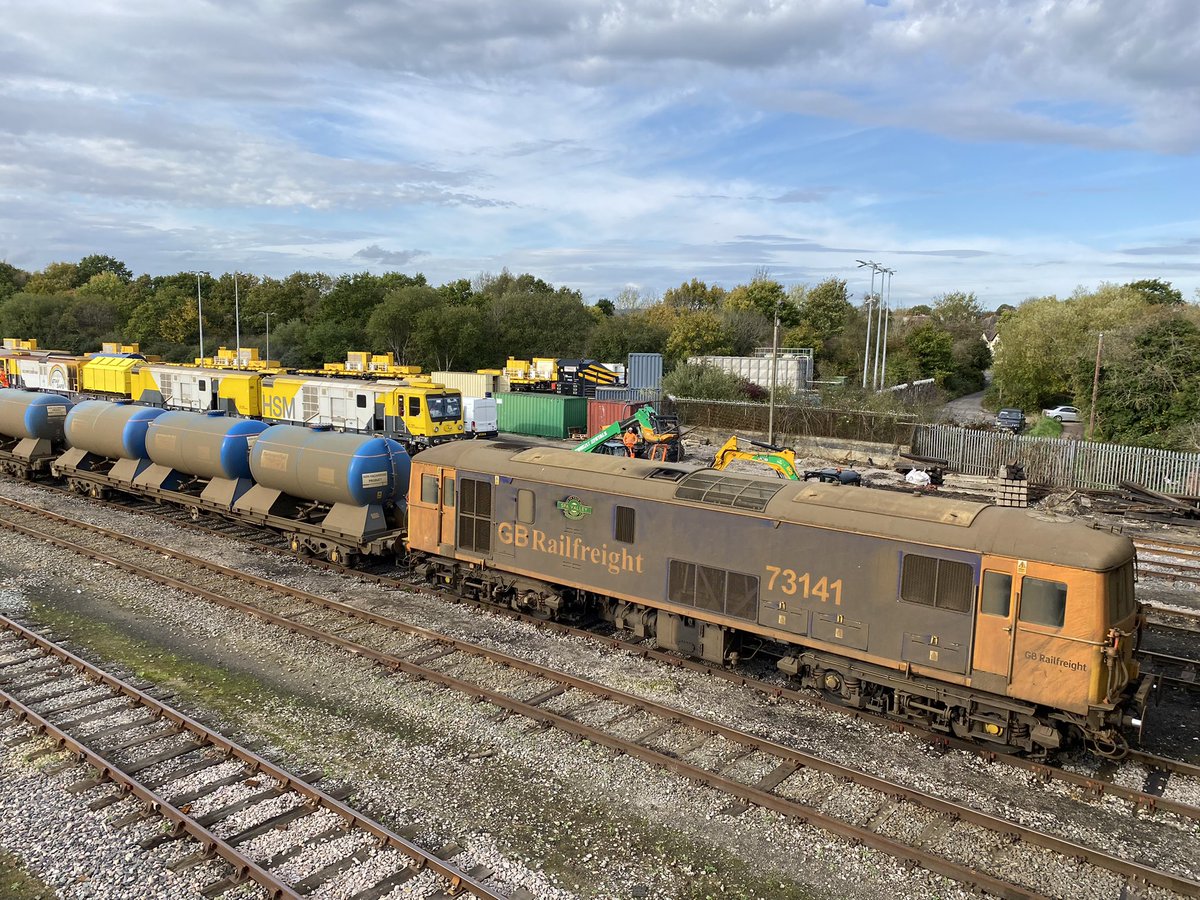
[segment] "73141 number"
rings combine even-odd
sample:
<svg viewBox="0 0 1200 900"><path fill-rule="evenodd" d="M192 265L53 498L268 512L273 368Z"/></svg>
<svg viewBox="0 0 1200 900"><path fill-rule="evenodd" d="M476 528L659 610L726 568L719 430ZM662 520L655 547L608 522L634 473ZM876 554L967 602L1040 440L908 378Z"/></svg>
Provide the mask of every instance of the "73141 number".
<svg viewBox="0 0 1200 900"><path fill-rule="evenodd" d="M814 597L826 602L832 601L835 605L842 605L842 583L841 578L831 581L824 575L814 581L809 572L796 573L793 569L767 565L766 570L769 574L767 591L778 590L788 596L799 596L805 599Z"/></svg>

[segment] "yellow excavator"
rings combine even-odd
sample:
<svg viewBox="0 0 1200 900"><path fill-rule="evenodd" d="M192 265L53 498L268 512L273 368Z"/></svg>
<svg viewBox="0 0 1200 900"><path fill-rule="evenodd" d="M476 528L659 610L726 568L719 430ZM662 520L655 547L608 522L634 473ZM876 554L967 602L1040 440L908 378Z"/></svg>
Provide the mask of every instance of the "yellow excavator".
<svg viewBox="0 0 1200 900"><path fill-rule="evenodd" d="M856 471L839 468L829 468L799 472L796 467L796 459L794 450L748 439L744 440L752 449L744 448L738 437L734 434L718 449L712 468L723 471L734 459L765 465L774 470L778 476L792 480L817 480L828 483L861 485L861 477Z"/></svg>

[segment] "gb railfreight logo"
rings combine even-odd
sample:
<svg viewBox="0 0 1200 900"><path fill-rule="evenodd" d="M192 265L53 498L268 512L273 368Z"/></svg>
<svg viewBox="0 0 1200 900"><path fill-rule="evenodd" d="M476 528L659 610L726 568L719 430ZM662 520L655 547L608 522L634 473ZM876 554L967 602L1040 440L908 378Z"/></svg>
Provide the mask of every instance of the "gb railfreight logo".
<svg viewBox="0 0 1200 900"><path fill-rule="evenodd" d="M591 514L593 510L592 506L585 505L579 497L571 496L564 500L556 502L556 507L561 510L566 518L575 521L581 520L586 516Z"/></svg>

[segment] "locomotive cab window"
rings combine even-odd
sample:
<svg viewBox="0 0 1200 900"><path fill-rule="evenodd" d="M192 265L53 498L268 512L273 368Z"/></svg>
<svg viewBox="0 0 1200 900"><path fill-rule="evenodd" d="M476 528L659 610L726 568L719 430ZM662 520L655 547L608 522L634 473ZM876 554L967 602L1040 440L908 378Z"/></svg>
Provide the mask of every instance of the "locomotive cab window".
<svg viewBox="0 0 1200 900"><path fill-rule="evenodd" d="M452 477L447 477L443 479L443 490L444 496L443 505L451 508L455 506L455 479Z"/></svg>
<svg viewBox="0 0 1200 900"><path fill-rule="evenodd" d="M965 613L972 608L974 597L973 572L972 567L966 563L906 553L903 558L900 597L902 601Z"/></svg>
<svg viewBox="0 0 1200 900"><path fill-rule="evenodd" d="M419 416L421 412L420 396L412 396L408 398L408 412L409 416Z"/></svg>
<svg viewBox="0 0 1200 900"><path fill-rule="evenodd" d="M1031 577L1026 577L1022 579L1020 608L1018 618L1023 622L1059 628L1064 624L1067 593L1067 587L1064 583Z"/></svg>
<svg viewBox="0 0 1200 900"><path fill-rule="evenodd" d="M980 609L982 614L1007 618L1011 610L1012 575L1006 573L991 571L985 571L983 577L982 591Z"/></svg>
<svg viewBox="0 0 1200 900"><path fill-rule="evenodd" d="M428 504L437 505L439 498L439 493L438 480L436 475L428 474L423 474L421 480L421 501Z"/></svg>

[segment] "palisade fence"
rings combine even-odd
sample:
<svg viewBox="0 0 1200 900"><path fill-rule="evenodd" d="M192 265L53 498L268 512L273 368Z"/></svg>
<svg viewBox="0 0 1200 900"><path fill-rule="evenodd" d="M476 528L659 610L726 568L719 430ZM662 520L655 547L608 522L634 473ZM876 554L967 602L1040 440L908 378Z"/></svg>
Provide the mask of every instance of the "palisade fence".
<svg viewBox="0 0 1200 900"><path fill-rule="evenodd" d="M919 425L914 430L911 447L914 455L948 460L950 468L962 473L995 477L1001 466L1018 462L1023 466L1030 483L1061 489L1115 490L1123 480L1161 493L1194 495L1200 492L1200 453L1187 453L1105 443L1030 436L968 429L944 425Z"/></svg>
<svg viewBox="0 0 1200 900"><path fill-rule="evenodd" d="M918 418L912 414L892 414L861 410L830 409L798 404L776 404L774 415L776 440L787 444L789 438L815 436L898 445L910 445ZM672 398L663 404L664 410L678 414L681 426L688 428L708 428L735 433L740 431L767 432L770 414L769 405L761 403Z"/></svg>

